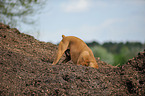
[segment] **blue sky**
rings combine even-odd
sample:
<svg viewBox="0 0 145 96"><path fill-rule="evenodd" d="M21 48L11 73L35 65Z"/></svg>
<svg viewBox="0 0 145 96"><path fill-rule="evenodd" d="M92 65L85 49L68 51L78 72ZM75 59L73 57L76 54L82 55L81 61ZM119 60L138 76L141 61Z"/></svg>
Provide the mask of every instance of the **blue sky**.
<svg viewBox="0 0 145 96"><path fill-rule="evenodd" d="M108 41L118 42L135 41L139 41L143 43L145 42L145 0L49 0L45 6L41 13L33 18L37 17L37 24L34 26L29 26L30 28L35 29L35 28L39 30L39 35L38 37L38 32L32 32L28 33L41 41L56 43L60 42L61 38L62 33L63 34L67 36L75 36L80 38L85 41L89 42L93 41L97 41L101 43ZM23 29L25 32L30 29L28 28L22 27L22 31Z"/></svg>

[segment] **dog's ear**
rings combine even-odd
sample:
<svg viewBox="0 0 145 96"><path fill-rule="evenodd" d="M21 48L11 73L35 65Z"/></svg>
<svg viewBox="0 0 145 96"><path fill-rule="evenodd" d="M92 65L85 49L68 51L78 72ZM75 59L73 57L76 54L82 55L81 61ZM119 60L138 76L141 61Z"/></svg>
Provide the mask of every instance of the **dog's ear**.
<svg viewBox="0 0 145 96"><path fill-rule="evenodd" d="M62 38L66 37L64 36L66 35L62 35Z"/></svg>

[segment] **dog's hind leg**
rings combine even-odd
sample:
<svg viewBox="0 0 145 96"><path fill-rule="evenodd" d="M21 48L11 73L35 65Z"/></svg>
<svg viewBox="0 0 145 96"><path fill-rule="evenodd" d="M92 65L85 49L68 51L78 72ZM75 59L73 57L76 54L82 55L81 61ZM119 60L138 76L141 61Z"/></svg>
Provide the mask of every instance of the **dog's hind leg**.
<svg viewBox="0 0 145 96"><path fill-rule="evenodd" d="M52 65L58 64L57 63L65 51L67 50L69 43L68 41L64 41L62 40L59 44L57 55Z"/></svg>
<svg viewBox="0 0 145 96"><path fill-rule="evenodd" d="M90 62L88 58L89 57L89 53L86 51L85 51L81 53L78 59L77 64L78 65L80 65L89 66L89 62Z"/></svg>

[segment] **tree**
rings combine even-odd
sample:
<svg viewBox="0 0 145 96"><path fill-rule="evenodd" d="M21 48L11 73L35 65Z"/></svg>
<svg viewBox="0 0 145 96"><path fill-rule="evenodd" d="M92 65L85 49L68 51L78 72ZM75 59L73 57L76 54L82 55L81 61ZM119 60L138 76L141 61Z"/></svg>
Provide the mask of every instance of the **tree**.
<svg viewBox="0 0 145 96"><path fill-rule="evenodd" d="M100 44L98 42L94 41L90 42L85 43L90 47L97 46L95 45L99 46Z"/></svg>
<svg viewBox="0 0 145 96"><path fill-rule="evenodd" d="M12 27L16 27L19 23L20 22L26 23L29 24L33 24L34 22L34 20L32 19L30 20L28 16L29 16L37 12L37 13L40 11L38 11L46 2L46 0L0 0L0 22L2 22L2 23L10 25Z"/></svg>
<svg viewBox="0 0 145 96"><path fill-rule="evenodd" d="M104 48L100 46L93 46L95 47L90 47L93 52L95 57L100 57L100 60L104 61L110 64L113 64L114 62L114 57L112 53L110 53Z"/></svg>
<svg viewBox="0 0 145 96"><path fill-rule="evenodd" d="M129 58L131 59L130 56L131 58L130 53L131 53L128 47L127 46L124 46L120 49L120 53L118 54L114 54L114 64L113 65L115 66L119 64L120 66L126 63Z"/></svg>

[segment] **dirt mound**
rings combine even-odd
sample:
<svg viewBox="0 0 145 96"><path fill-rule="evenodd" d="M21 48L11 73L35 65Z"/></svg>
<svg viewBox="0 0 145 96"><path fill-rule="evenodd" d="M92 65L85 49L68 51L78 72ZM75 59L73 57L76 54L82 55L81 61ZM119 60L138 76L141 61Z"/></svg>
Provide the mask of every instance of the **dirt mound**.
<svg viewBox="0 0 145 96"><path fill-rule="evenodd" d="M88 96L89 95L144 95L145 93L145 83L144 85L145 79L145 51L140 53L134 58L130 60L124 65L120 67L115 67L108 64L96 58L100 68L96 69L88 67L74 65L71 61L66 64L61 64L61 62L64 58L64 55L60 60L59 64L53 66L51 65L54 59L57 48L57 46L53 44L49 43L41 42L35 39L31 36L21 33L16 29L0 23L0 75L0 96L11 95L40 95L51 95L56 96L62 95L66 96L75 95L84 95Z"/></svg>
<svg viewBox="0 0 145 96"><path fill-rule="evenodd" d="M132 94L142 95L144 94L145 96L145 49L144 52L142 52L138 53L138 56L134 57L135 58L129 60L126 64L120 67L121 71L120 76L121 74L121 80L123 83L123 85L125 85L129 93Z"/></svg>

